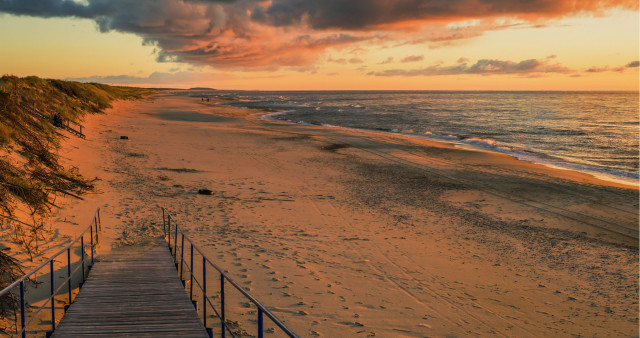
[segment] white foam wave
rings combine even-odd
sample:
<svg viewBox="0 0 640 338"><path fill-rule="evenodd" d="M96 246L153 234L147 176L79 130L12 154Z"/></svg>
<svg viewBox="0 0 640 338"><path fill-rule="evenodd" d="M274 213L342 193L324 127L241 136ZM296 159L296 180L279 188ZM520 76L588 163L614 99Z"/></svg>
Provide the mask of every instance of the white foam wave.
<svg viewBox="0 0 640 338"><path fill-rule="evenodd" d="M284 115L293 111L290 110L288 111L279 111L264 113L258 113L253 115L265 120L274 121L281 121L275 117L279 116Z"/></svg>

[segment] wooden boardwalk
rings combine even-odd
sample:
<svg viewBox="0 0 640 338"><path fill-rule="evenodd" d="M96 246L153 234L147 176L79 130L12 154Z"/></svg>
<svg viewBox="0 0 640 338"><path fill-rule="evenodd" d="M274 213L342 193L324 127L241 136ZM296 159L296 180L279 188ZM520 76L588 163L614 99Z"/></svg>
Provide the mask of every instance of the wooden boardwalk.
<svg viewBox="0 0 640 338"><path fill-rule="evenodd" d="M159 241L156 245L120 249L96 263L82 289L54 332L53 337L118 337L125 336L148 337L209 337L178 276L170 254L164 242Z"/></svg>

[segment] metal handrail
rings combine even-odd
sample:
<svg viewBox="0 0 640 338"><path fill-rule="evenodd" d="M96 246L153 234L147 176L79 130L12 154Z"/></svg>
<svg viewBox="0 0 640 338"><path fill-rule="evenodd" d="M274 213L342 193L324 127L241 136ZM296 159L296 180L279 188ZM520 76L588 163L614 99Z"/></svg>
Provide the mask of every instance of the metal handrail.
<svg viewBox="0 0 640 338"><path fill-rule="evenodd" d="M90 231L91 263L86 271L90 269L94 262L94 255L95 251L94 242L94 227L95 229L95 244L99 244L99 232L101 228L100 213L99 207L94 214L93 218L89 226L83 230L78 237L58 252L36 267L15 281L0 292L0 297L9 293L15 288L19 286L20 294L20 310L21 330L17 333L24 338L26 337L26 329L36 316L51 302L51 331L46 332L48 337L56 328L55 313L55 307L54 300L58 293L66 285L68 290L69 306L72 302L72 288L71 284L72 276L82 267L82 281L79 285L80 288L86 279L85 266L84 235ZM24 288L26 283L30 278L47 265L50 267L50 294L44 303L35 312L29 321L26 321L25 300ZM66 252L67 254L67 278L63 280L59 287L55 290L54 265L54 259ZM81 264L72 271L71 268L71 249L79 240L81 247L81 255L80 260ZM65 305L65 312L67 307Z"/></svg>
<svg viewBox="0 0 640 338"><path fill-rule="evenodd" d="M190 245L190 264L186 264L190 277L190 297L193 301L193 285L197 284L200 289L203 293L203 300L206 300L204 307L204 323L206 328L206 303L210 305L221 322L222 334L224 338L226 330L235 337L233 333L226 323L224 300L225 296L224 285L226 280L252 303L258 308L258 337L262 338L264 334L263 315L265 315L276 325L286 333L289 337L299 337L276 316L254 297L245 290L217 265L208 258L200 248L196 246L192 240L182 231L178 231L178 224L168 210L161 206L163 213L163 231L170 250L174 258L174 263L178 264L176 260L178 256L177 249L178 251L177 239L179 233L181 236L181 244L180 265L179 272L182 279L184 258L184 241L187 240ZM220 286L221 308L219 313L206 295L206 268L205 261L219 272L220 276ZM194 277L193 264L193 256L194 250L202 256L203 270L203 282L201 283ZM174 241L173 249L171 243L172 236ZM174 230L172 234L172 222Z"/></svg>

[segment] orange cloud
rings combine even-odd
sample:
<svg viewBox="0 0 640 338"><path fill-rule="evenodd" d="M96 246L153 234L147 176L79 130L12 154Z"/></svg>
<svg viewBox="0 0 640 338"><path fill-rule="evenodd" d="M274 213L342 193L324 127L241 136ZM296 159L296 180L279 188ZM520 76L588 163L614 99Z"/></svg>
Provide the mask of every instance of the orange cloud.
<svg viewBox="0 0 640 338"><path fill-rule="evenodd" d="M305 67L314 64L327 49L351 48L362 41L371 41L382 44L391 41L397 45L429 43L432 48L446 47L452 41L480 36L486 31L513 27L507 20L517 18L538 25L545 19L588 13L598 13L611 8L639 9L637 0L536 0L524 1L502 0L307 0L220 0L216 1L198 0L5 0L0 2L0 13L41 17L74 17L94 20L102 32L115 31L131 33L141 36L147 44L156 45L159 52L156 60L226 67L268 69L274 70L284 66Z"/></svg>

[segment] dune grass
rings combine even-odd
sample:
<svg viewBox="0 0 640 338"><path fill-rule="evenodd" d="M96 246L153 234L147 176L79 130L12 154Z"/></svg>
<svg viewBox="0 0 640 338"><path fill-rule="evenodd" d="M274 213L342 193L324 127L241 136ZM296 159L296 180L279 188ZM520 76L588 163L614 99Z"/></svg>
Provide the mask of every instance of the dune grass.
<svg viewBox="0 0 640 338"><path fill-rule="evenodd" d="M78 196L94 189L93 183L82 176L76 167L63 165L57 153L62 137L74 137L57 128L47 119L33 112L29 107L33 107L46 114L58 113L64 118L80 124L83 116L88 113L102 113L115 100L139 99L154 92L152 90L132 87L117 87L94 83L82 83L40 78L32 76L23 78L12 76L2 76L0 82L6 89L0 88L0 229L10 230L11 240L23 247L27 254L31 256L38 251L38 241L44 240L43 219L50 214L56 198L61 195ZM15 276L6 272L15 270L16 261L12 259L0 249L0 287ZM7 307L0 305L0 312Z"/></svg>

